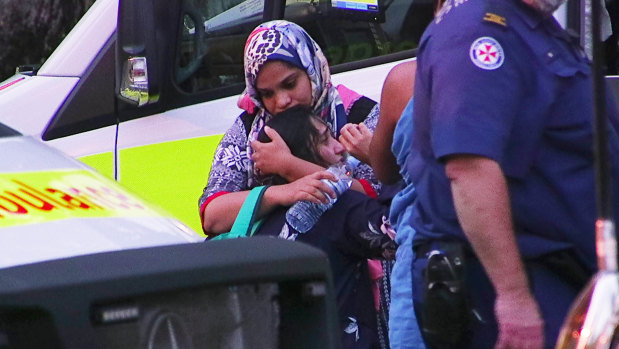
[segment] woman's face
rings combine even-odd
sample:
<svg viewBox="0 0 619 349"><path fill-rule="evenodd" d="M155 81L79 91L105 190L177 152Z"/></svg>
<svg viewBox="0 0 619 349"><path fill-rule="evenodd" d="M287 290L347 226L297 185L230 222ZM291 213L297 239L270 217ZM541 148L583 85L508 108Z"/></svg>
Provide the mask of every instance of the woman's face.
<svg viewBox="0 0 619 349"><path fill-rule="evenodd" d="M329 164L332 165L339 162L343 160L346 149L342 144L333 137L330 131L327 126L323 123L316 121L311 121L314 123L321 135L320 142L316 147L316 149L322 159Z"/></svg>
<svg viewBox="0 0 619 349"><path fill-rule="evenodd" d="M311 82L306 72L298 68L289 65L280 61L269 61L259 71L256 81L256 89L264 106L270 114L276 114L296 105L302 105L311 106L312 98Z"/></svg>

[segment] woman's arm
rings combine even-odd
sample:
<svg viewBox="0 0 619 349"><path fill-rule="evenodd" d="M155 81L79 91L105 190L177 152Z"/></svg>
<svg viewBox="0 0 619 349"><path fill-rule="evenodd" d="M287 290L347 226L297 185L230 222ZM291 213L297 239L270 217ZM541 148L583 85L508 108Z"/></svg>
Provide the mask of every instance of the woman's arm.
<svg viewBox="0 0 619 349"><path fill-rule="evenodd" d="M288 171L283 177L290 181L293 177L298 179L304 176L306 176L319 171L323 171L326 169L316 164L314 164L292 156L293 159L288 160L288 162L291 166L288 167ZM362 184L361 180L354 178L350 189L374 197L376 193L370 182L366 180L366 185Z"/></svg>
<svg viewBox="0 0 619 349"><path fill-rule="evenodd" d="M247 165L248 161L246 150L246 144L247 140L245 127L241 118L237 118L235 122L225 134L218 146L213 158L207 184L198 202L204 232L208 234L217 234L229 230L242 204L248 193L248 186Z"/></svg>
<svg viewBox="0 0 619 349"><path fill-rule="evenodd" d="M402 112L413 94L414 81L415 77L416 61L410 61L397 65L390 71L385 80L381 94L380 111L379 119L369 147L369 154L370 162L378 179L385 183L395 183L400 177L396 160L391 150L394 130Z"/></svg>
<svg viewBox="0 0 619 349"><path fill-rule="evenodd" d="M252 159L255 168L259 170L262 175L277 175L291 182L313 173L324 170L323 167L301 159L294 156L285 142L277 132L270 128L266 127L265 132L272 141L266 143L254 141L250 144L253 150Z"/></svg>
<svg viewBox="0 0 619 349"><path fill-rule="evenodd" d="M323 193L335 198L336 194L331 187L322 181L323 179L334 180L338 180L335 175L326 171L319 171L303 177L293 182L282 185L271 186L266 190L260 206L259 215L262 216L267 214L273 210L276 206L290 206L299 201L310 201L316 203L321 203L328 204L329 200Z"/></svg>
<svg viewBox="0 0 619 349"><path fill-rule="evenodd" d="M249 193L249 191L242 191L238 192L233 192L224 194L216 197L207 203L202 214L202 223L204 232L210 235L217 235L226 232L230 230L239 212L242 205Z"/></svg>
<svg viewBox="0 0 619 349"><path fill-rule="evenodd" d="M326 169L321 166L296 157L291 153L288 147L279 134L275 131L271 129L264 130L272 141L267 143L255 141L251 144L254 151L252 159L254 163L254 167L259 169L263 175L276 174L287 180L290 183L307 176ZM351 187L352 189L363 193L367 193L366 188L355 178Z"/></svg>
<svg viewBox="0 0 619 349"><path fill-rule="evenodd" d="M326 171L318 171L288 184L271 186L264 193L258 212L258 217L263 217L279 206L290 206L298 201L306 201L328 203L328 199L323 195L323 191L335 199L335 193L328 185L321 181L323 179L336 180L337 178L332 174ZM239 192L227 193L216 197L207 203L203 213L203 227L204 231L211 235L215 235L230 231L241 208L250 191L241 191Z"/></svg>

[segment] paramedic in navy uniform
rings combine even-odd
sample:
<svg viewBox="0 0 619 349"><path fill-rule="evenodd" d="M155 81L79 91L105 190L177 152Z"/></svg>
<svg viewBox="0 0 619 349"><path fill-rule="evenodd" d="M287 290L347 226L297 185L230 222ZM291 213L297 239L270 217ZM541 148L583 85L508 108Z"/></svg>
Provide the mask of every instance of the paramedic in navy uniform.
<svg viewBox="0 0 619 349"><path fill-rule="evenodd" d="M416 258L413 263L413 282L415 309L422 327L430 324L424 316L424 268L431 253L459 241L467 251L465 261L471 320L466 332L452 348L553 348L562 322L582 283L596 270L595 231L596 210L592 145L593 100L590 64L575 40L563 30L551 15L563 0L448 0L421 38L415 85L415 115L411 151L406 163L418 193L410 223L417 232L413 242ZM611 180L616 194L619 189L619 117L612 93L607 91L607 107L612 175ZM619 207L619 194L612 197L616 218ZM436 310L428 309L429 316L436 316Z"/></svg>

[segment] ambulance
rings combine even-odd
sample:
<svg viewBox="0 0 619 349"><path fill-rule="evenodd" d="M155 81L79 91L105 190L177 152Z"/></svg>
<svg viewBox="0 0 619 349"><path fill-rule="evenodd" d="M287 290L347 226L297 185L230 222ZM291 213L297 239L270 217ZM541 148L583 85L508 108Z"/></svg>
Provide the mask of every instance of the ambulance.
<svg viewBox="0 0 619 349"><path fill-rule="evenodd" d="M322 47L331 65L334 84L343 84L378 101L385 76L393 66L404 59L412 58L420 36L432 17L433 0L176 0L97 0L61 44L38 70L20 73L0 84L0 121L24 134L37 138L85 163L170 212L193 229L201 232L197 201L206 183L215 149L223 134L242 111L235 104L244 87L242 55L245 41L250 31L261 22L273 19L286 19L302 25Z"/></svg>
<svg viewBox="0 0 619 349"><path fill-rule="evenodd" d="M244 87L243 66L243 51L245 40L252 29L261 22L274 19L290 20L304 27L323 49L330 64L334 84L342 84L377 101L386 75L392 67L404 60L414 59L416 47L425 27L433 18L434 0L97 0L61 44L38 70L25 71L0 84L0 121L27 135L31 135L93 167L103 174L162 207L195 230L201 232L197 201L206 183L215 150L223 134L242 111L235 104ZM562 25L582 34L581 8L577 1L570 1L555 14Z"/></svg>
<svg viewBox="0 0 619 349"><path fill-rule="evenodd" d="M117 250L204 241L198 234L163 210L139 198L118 184L81 163L31 137L26 137L0 123L0 153L3 160L0 164L0 269L8 267L78 255Z"/></svg>
<svg viewBox="0 0 619 349"><path fill-rule="evenodd" d="M167 213L133 194L114 181L34 137L23 135L0 122L0 276L0 348L14 349L113 348L337 348L339 343L334 297L328 263L325 254L309 245L271 238L258 238L203 242L204 238Z"/></svg>

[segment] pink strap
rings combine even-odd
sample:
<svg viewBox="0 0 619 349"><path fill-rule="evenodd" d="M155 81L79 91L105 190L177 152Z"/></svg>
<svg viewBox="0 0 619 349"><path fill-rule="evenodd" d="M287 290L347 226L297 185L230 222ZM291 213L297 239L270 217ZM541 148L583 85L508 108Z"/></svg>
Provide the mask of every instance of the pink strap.
<svg viewBox="0 0 619 349"><path fill-rule="evenodd" d="M247 93L242 93L244 94L240 95L237 101L237 106L243 110L247 111L249 114L253 114L256 108L256 106Z"/></svg>
<svg viewBox="0 0 619 349"><path fill-rule="evenodd" d="M341 84L336 87L342 101L345 109L347 113L349 112L351 107L358 99L362 97L363 96Z"/></svg>
<svg viewBox="0 0 619 349"><path fill-rule="evenodd" d="M368 266L368 270L371 283L373 296L375 305L375 309L378 311L380 308L380 289L379 289L383 275L382 263L378 260L373 260L367 259Z"/></svg>

